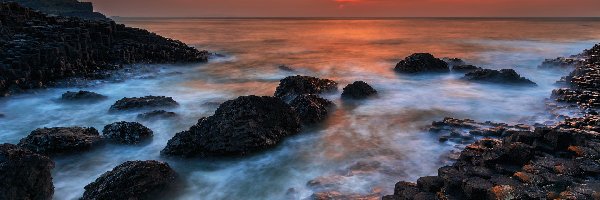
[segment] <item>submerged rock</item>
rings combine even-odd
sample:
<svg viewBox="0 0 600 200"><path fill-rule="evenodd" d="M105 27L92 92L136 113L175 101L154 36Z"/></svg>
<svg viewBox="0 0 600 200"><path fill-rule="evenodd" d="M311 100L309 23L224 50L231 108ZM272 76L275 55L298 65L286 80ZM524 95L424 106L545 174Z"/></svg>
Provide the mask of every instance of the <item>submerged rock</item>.
<svg viewBox="0 0 600 200"><path fill-rule="evenodd" d="M395 71L399 73L405 73L409 74L412 73L435 72L450 72L449 67L447 63L440 59L436 58L431 54L427 53L416 53L407 57L403 60L398 63L395 68Z"/></svg>
<svg viewBox="0 0 600 200"><path fill-rule="evenodd" d="M482 68L472 65L456 65L452 67L452 71L459 72L470 72L481 69Z"/></svg>
<svg viewBox="0 0 600 200"><path fill-rule="evenodd" d="M468 73L462 78L465 80L477 82L496 83L502 84L517 85L528 85L533 86L537 85L537 84L528 79L520 76L517 72L512 69L503 69L499 70L485 69L479 69Z"/></svg>
<svg viewBox="0 0 600 200"><path fill-rule="evenodd" d="M284 137L298 133L300 126L299 119L295 111L287 104L278 98L265 96L261 97L257 96L243 96L225 102L219 106L214 115L206 118L201 118L196 125L192 126L189 130L178 133L168 141L167 145L160 153L168 155L191 156L241 156L262 150L270 148L278 144Z"/></svg>
<svg viewBox="0 0 600 200"><path fill-rule="evenodd" d="M334 105L334 103L326 99L321 98L316 95L300 95L290 102L290 104L298 115L302 123L307 125L311 124L315 124L323 121L327 118L328 114L328 109Z"/></svg>
<svg viewBox="0 0 600 200"><path fill-rule="evenodd" d="M159 197L170 190L176 183L178 175L168 164L163 162L150 160L151 161L128 161L103 174L93 182L85 186L85 191L81 200L106 199L153 199Z"/></svg>
<svg viewBox="0 0 600 200"><path fill-rule="evenodd" d="M122 121L120 122L116 122L105 126L102 132L104 137L109 140L117 143L126 144L136 144L152 138L154 132L150 129L137 122L128 122Z"/></svg>
<svg viewBox="0 0 600 200"><path fill-rule="evenodd" d="M175 112L171 112L163 110L155 110L153 111L144 113L137 115L137 118L145 120L161 119L172 118L177 117L177 114Z"/></svg>
<svg viewBox="0 0 600 200"><path fill-rule="evenodd" d="M40 154L54 154L80 152L90 149L95 145L102 141L102 139L96 129L91 127L87 128L81 127L56 127L54 128L40 128L33 131L26 137L20 140L18 145Z"/></svg>
<svg viewBox="0 0 600 200"><path fill-rule="evenodd" d="M276 89L274 96L283 99L287 101L293 100L296 96L304 94L319 94L327 92L332 92L337 91L337 87L338 83L334 81L327 79L321 79L313 77L307 76L302 76L299 75L287 77L281 80L279 85Z"/></svg>
<svg viewBox="0 0 600 200"><path fill-rule="evenodd" d="M377 94L377 91L370 86L370 85L365 82L361 81L357 81L351 84L350 84L343 88L342 98L353 99L363 99Z"/></svg>
<svg viewBox="0 0 600 200"><path fill-rule="evenodd" d="M30 151L12 144L0 144L0 199L12 200L15 199L48 200L52 199L54 191L52 180L51 171L54 167L54 162L49 158Z"/></svg>
<svg viewBox="0 0 600 200"><path fill-rule="evenodd" d="M158 96L147 96L143 97L123 98L118 101L110 107L110 111L121 111L128 110L145 109L150 108L171 107L175 107L179 105L172 97Z"/></svg>
<svg viewBox="0 0 600 200"><path fill-rule="evenodd" d="M61 100L66 101L97 101L106 99L107 97L103 95L94 92L86 91L81 91L75 92L67 91L66 93L62 94L61 99Z"/></svg>

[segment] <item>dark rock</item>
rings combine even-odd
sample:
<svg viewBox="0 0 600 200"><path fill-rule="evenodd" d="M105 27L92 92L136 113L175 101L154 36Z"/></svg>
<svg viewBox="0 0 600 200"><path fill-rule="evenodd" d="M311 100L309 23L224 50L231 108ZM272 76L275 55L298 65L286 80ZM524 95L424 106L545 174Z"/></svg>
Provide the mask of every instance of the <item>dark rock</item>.
<svg viewBox="0 0 600 200"><path fill-rule="evenodd" d="M76 127L56 127L54 128L40 128L33 131L26 137L20 140L18 145L40 154L54 154L80 152L90 149L95 145L99 143L102 139L96 129L91 127L90 128Z"/></svg>
<svg viewBox="0 0 600 200"><path fill-rule="evenodd" d="M270 148L278 144L284 137L298 133L300 126L299 118L291 107L280 99L272 97L247 96L243 96L236 99L227 101L219 106L214 115L206 118L201 118L197 124L191 127L188 131L184 131L176 134L173 138L169 140L167 145L160 153L168 155L193 156L241 156Z"/></svg>
<svg viewBox="0 0 600 200"><path fill-rule="evenodd" d="M81 91L75 92L67 91L66 93L62 94L61 99L61 100L66 101L97 101L106 99L107 97L103 95L94 92L86 91Z"/></svg>
<svg viewBox="0 0 600 200"><path fill-rule="evenodd" d="M462 65L466 65L466 62L459 58L448 58L446 57L441 59L445 62L451 67Z"/></svg>
<svg viewBox="0 0 600 200"><path fill-rule="evenodd" d="M155 110L153 111L144 113L137 115L137 118L145 120L161 119L172 118L179 116L174 112L170 112L163 110Z"/></svg>
<svg viewBox="0 0 600 200"><path fill-rule="evenodd" d="M518 74L512 69L493 70L489 69L479 69L468 73L462 78L465 80L477 82L496 83L502 84L517 85L528 85L535 86L535 83L523 77Z"/></svg>
<svg viewBox="0 0 600 200"><path fill-rule="evenodd" d="M167 163L156 161L127 161L102 175L93 182L85 186L85 191L81 200L102 199L151 199L159 197L172 188L176 183L178 175Z"/></svg>
<svg viewBox="0 0 600 200"><path fill-rule="evenodd" d="M361 81L357 81L353 83L348 85L344 88L343 89L342 97L344 98L353 99L363 99L376 94L378 92L365 82Z"/></svg>
<svg viewBox="0 0 600 200"><path fill-rule="evenodd" d="M278 68L279 69L283 71L286 71L291 72L295 71L294 69L287 65L279 65Z"/></svg>
<svg viewBox="0 0 600 200"><path fill-rule="evenodd" d="M304 94L319 94L327 92L332 92L337 91L337 86L338 84L334 81L327 79L321 79L313 77L307 76L302 76L299 75L287 77L281 80L279 85L276 89L274 96L282 99L286 101L293 100L296 96Z"/></svg>
<svg viewBox="0 0 600 200"><path fill-rule="evenodd" d="M443 179L438 177L439 176L425 176L427 177L422 177L417 180L417 183L418 187L428 192L438 192L444 185L444 181Z"/></svg>
<svg viewBox="0 0 600 200"><path fill-rule="evenodd" d="M538 68L544 69L561 68L568 68L573 67L581 63L582 61L576 58L571 58L557 57L559 58L551 59L546 59Z"/></svg>
<svg viewBox="0 0 600 200"><path fill-rule="evenodd" d="M126 144L136 144L152 138L154 132L148 128L137 122L128 122L122 121L120 122L116 122L105 126L102 132L104 137L109 140L117 143Z"/></svg>
<svg viewBox="0 0 600 200"><path fill-rule="evenodd" d="M26 149L10 144L0 144L0 199L13 200L19 199L44 200L51 200L54 192L54 188L52 182L51 171L54 167L54 163L50 158L32 152Z"/></svg>
<svg viewBox="0 0 600 200"><path fill-rule="evenodd" d="M472 65L456 65L452 67L452 71L459 72L470 72L481 69L482 68Z"/></svg>
<svg viewBox="0 0 600 200"><path fill-rule="evenodd" d="M328 110L335 105L331 101L319 97L316 95L307 94L298 96L290 102L290 105L297 114L303 124L308 124L306 125L318 123L323 121L327 118L328 114Z"/></svg>
<svg viewBox="0 0 600 200"><path fill-rule="evenodd" d="M6 116L4 114L0 113L0 118L4 118Z"/></svg>
<svg viewBox="0 0 600 200"><path fill-rule="evenodd" d="M395 71L399 73L412 73L433 72L448 72L450 71L447 63L440 59L436 58L432 55L428 53L416 53L407 57L403 60L398 63L395 68Z"/></svg>
<svg viewBox="0 0 600 200"><path fill-rule="evenodd" d="M69 17L78 17L83 19L94 20L109 20L107 17L100 13L94 11L93 6L91 2L80 2L76 0L54 0L50 1L40 0L0 0L0 2L15 2L27 7L49 14L58 15Z"/></svg>
<svg viewBox="0 0 600 200"><path fill-rule="evenodd" d="M110 107L110 111L119 111L130 110L143 109L154 108L171 107L175 107L179 105L172 97L158 96L147 96L143 97L123 98L116 102Z"/></svg>

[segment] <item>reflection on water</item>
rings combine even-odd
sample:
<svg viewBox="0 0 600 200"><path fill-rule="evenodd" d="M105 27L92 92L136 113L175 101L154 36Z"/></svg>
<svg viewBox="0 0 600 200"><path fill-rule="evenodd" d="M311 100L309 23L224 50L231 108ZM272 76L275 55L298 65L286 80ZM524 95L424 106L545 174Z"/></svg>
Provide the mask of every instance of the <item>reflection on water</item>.
<svg viewBox="0 0 600 200"><path fill-rule="evenodd" d="M183 177L185 185L177 199L286 199L291 197L306 198L316 191L335 190L345 193L392 193L394 183L400 180L414 181L417 177L435 174L437 168L445 164L442 155L454 147L439 143L422 128L446 116L479 120L532 123L546 121L545 117L529 118L544 112L543 100L549 96L555 81L567 72L536 70L537 65L545 58L575 54L600 40L600 21L500 20L426 20L422 19L374 20L226 20L180 19L158 20L123 19L122 23L151 30L196 46L227 55L209 63L191 66L158 66L156 70L127 81L104 83L87 89L109 96L109 100L94 104L64 104L56 101L62 92L79 88L57 88L1 99L0 110L6 117L0 119L0 141L14 143L37 127L70 126L92 126L98 128L115 121L136 121L136 113L108 114L108 109L113 102L125 96L164 95L174 97L182 106L172 110L181 115L176 120L140 121L155 131L154 141L144 146L104 146L83 154L56 158L57 166L53 172L56 199L77 199L83 192L83 187L104 172L125 161L155 159L169 162ZM361 102L342 102L339 93L324 95L338 105L325 124L305 129L303 133L287 139L275 149L245 158L218 160L163 158L158 153L176 132L187 129L201 117L211 115L218 103L243 95L272 95L280 78L297 74L309 75L333 79L344 85L362 79L380 91L378 97ZM460 57L470 63L490 68L513 68L540 86L527 88L469 83L458 80L463 75L458 73L408 76L395 74L392 69L397 61L414 52L430 52L440 57ZM288 65L293 71L281 69L280 65Z"/></svg>

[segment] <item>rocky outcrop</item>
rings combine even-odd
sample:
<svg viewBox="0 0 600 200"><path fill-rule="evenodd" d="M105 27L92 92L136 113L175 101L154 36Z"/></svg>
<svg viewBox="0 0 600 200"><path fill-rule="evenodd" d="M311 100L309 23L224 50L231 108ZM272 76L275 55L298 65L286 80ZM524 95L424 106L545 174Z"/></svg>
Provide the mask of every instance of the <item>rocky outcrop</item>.
<svg viewBox="0 0 600 200"><path fill-rule="evenodd" d="M15 2L25 7L31 8L35 10L38 10L44 13L63 16L70 17L76 17L84 19L95 20L109 20L107 17L100 13L93 11L93 6L91 2L80 2L76 0L0 0L0 2Z"/></svg>
<svg viewBox="0 0 600 200"><path fill-rule="evenodd" d="M23 7L16 3L0 3L0 62L0 96L5 96L25 90L35 88L42 88L55 85L59 81L74 77L92 79L105 78L107 70L119 69L124 65L139 63L162 63L203 62L207 61L209 53L205 51L199 51L179 41L168 39L141 29L126 27L113 21L93 21L55 16L51 16Z"/></svg>
<svg viewBox="0 0 600 200"><path fill-rule="evenodd" d="M481 69L482 68L472 65L454 65L456 66L452 66L452 71L457 72L465 73L470 72Z"/></svg>
<svg viewBox="0 0 600 200"><path fill-rule="evenodd" d="M321 98L316 95L308 95L300 95L290 102L290 104L299 117L302 124L309 125L319 123L323 121L327 118L329 110L334 106L334 103L326 99Z"/></svg>
<svg viewBox="0 0 600 200"><path fill-rule="evenodd" d="M449 67L451 67L463 65L467 65L466 62L459 58L450 58L444 57L446 58L442 58L443 61L447 63Z"/></svg>
<svg viewBox="0 0 600 200"><path fill-rule="evenodd" d="M85 186L85 191L81 200L110 199L157 199L173 188L176 183L178 175L166 162L152 161L128 161L103 174L93 182Z"/></svg>
<svg viewBox="0 0 600 200"><path fill-rule="evenodd" d="M152 111L144 113L137 115L137 118L144 120L148 120L163 119L173 118L178 116L175 112L171 112L163 110L155 110L153 111Z"/></svg>
<svg viewBox="0 0 600 200"><path fill-rule="evenodd" d="M571 68L581 64L584 61L580 59L575 57L566 58L564 57L557 57L559 58L551 59L547 59L537 68L544 69L563 68Z"/></svg>
<svg viewBox="0 0 600 200"><path fill-rule="evenodd" d="M357 81L351 84L350 84L343 88L342 98L349 99L364 99L377 94L377 91L368 84L365 82L361 81Z"/></svg>
<svg viewBox="0 0 600 200"><path fill-rule="evenodd" d="M337 91L338 83L334 81L327 79L321 79L313 77L307 76L302 76L299 75L287 77L281 80L279 85L276 89L274 96L282 99L286 101L293 100L296 96L304 94L319 94L327 92L333 92Z"/></svg>
<svg viewBox="0 0 600 200"><path fill-rule="evenodd" d="M202 157L213 156L240 156L247 155L262 150L270 148L278 144L284 137L298 133L300 126L299 118L291 107L280 99L275 97L243 96L225 102L219 106L214 115L206 118L201 118L196 125L192 126L189 130L178 133L168 141L167 145L161 152L162 154L180 156L198 156Z"/></svg>
<svg viewBox="0 0 600 200"><path fill-rule="evenodd" d="M520 76L517 72L512 69L503 69L499 70L485 69L480 69L467 73L463 78L463 80L471 81L475 82L492 83L499 84L516 85L533 86L537 85L537 84L528 79Z"/></svg>
<svg viewBox="0 0 600 200"><path fill-rule="evenodd" d="M172 97L158 96L144 96L146 97L141 97L123 98L119 100L112 105L109 110L112 111L117 111L136 110L143 109L160 108L175 107L179 105Z"/></svg>
<svg viewBox="0 0 600 200"><path fill-rule="evenodd" d="M107 99L107 96L102 95L94 92L86 91L81 91L75 92L67 91L66 93L62 94L61 99L63 101L71 101L69 102L78 101L98 101Z"/></svg>
<svg viewBox="0 0 600 200"><path fill-rule="evenodd" d="M110 141L117 143L124 144L137 144L147 140L151 139L153 135L153 131L150 129L137 122L128 122L123 121L119 122L116 122L105 126L102 132L104 137Z"/></svg>
<svg viewBox="0 0 600 200"><path fill-rule="evenodd" d="M450 70L448 64L442 60L434 57L432 54L426 53L416 53L407 57L403 60L399 62L396 66L394 70L399 73L411 74L415 73L434 72L449 72Z"/></svg>
<svg viewBox="0 0 600 200"><path fill-rule="evenodd" d="M572 73L568 76L563 78L563 81L566 87L554 90L552 96L556 101L576 104L577 105L584 109L594 109L600 108L600 44L596 44L592 49L584 51L584 55L589 58L577 65Z"/></svg>
<svg viewBox="0 0 600 200"><path fill-rule="evenodd" d="M0 144L0 199L13 200L51 200L54 192L54 188L52 182L51 171L54 167L54 162L48 158L12 144Z"/></svg>
<svg viewBox="0 0 600 200"><path fill-rule="evenodd" d="M91 149L94 145L98 144L102 140L98 132L95 128L73 127L56 127L54 128L40 128L33 131L26 137L20 140L18 145L34 152L47 155L67 153L79 152Z"/></svg>

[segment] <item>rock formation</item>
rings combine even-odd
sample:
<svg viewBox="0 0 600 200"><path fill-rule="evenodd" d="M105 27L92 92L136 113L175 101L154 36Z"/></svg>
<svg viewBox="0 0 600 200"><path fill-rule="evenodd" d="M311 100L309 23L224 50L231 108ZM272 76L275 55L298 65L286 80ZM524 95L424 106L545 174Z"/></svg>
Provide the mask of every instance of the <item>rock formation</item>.
<svg viewBox="0 0 600 200"><path fill-rule="evenodd" d="M407 57L403 60L399 62L396 66L394 70L399 73L409 74L429 72L449 72L450 70L448 64L442 60L434 57L432 54L426 53L416 53Z"/></svg>
<svg viewBox="0 0 600 200"><path fill-rule="evenodd" d="M66 153L71 153L84 151L90 149L95 145L102 141L102 139L95 128L71 127L56 127L54 128L40 128L33 131L26 137L20 140L18 145L37 153L48 155Z"/></svg>
<svg viewBox="0 0 600 200"><path fill-rule="evenodd" d="M154 132L150 129L137 122L128 122L122 121L120 122L116 122L105 126L102 132L104 137L108 140L116 143L127 144L137 144L152 138Z"/></svg>
<svg viewBox="0 0 600 200"><path fill-rule="evenodd" d="M52 182L51 171L54 167L54 162L48 158L12 144L0 144L0 199L13 200L51 200L54 192L54 188Z"/></svg>

